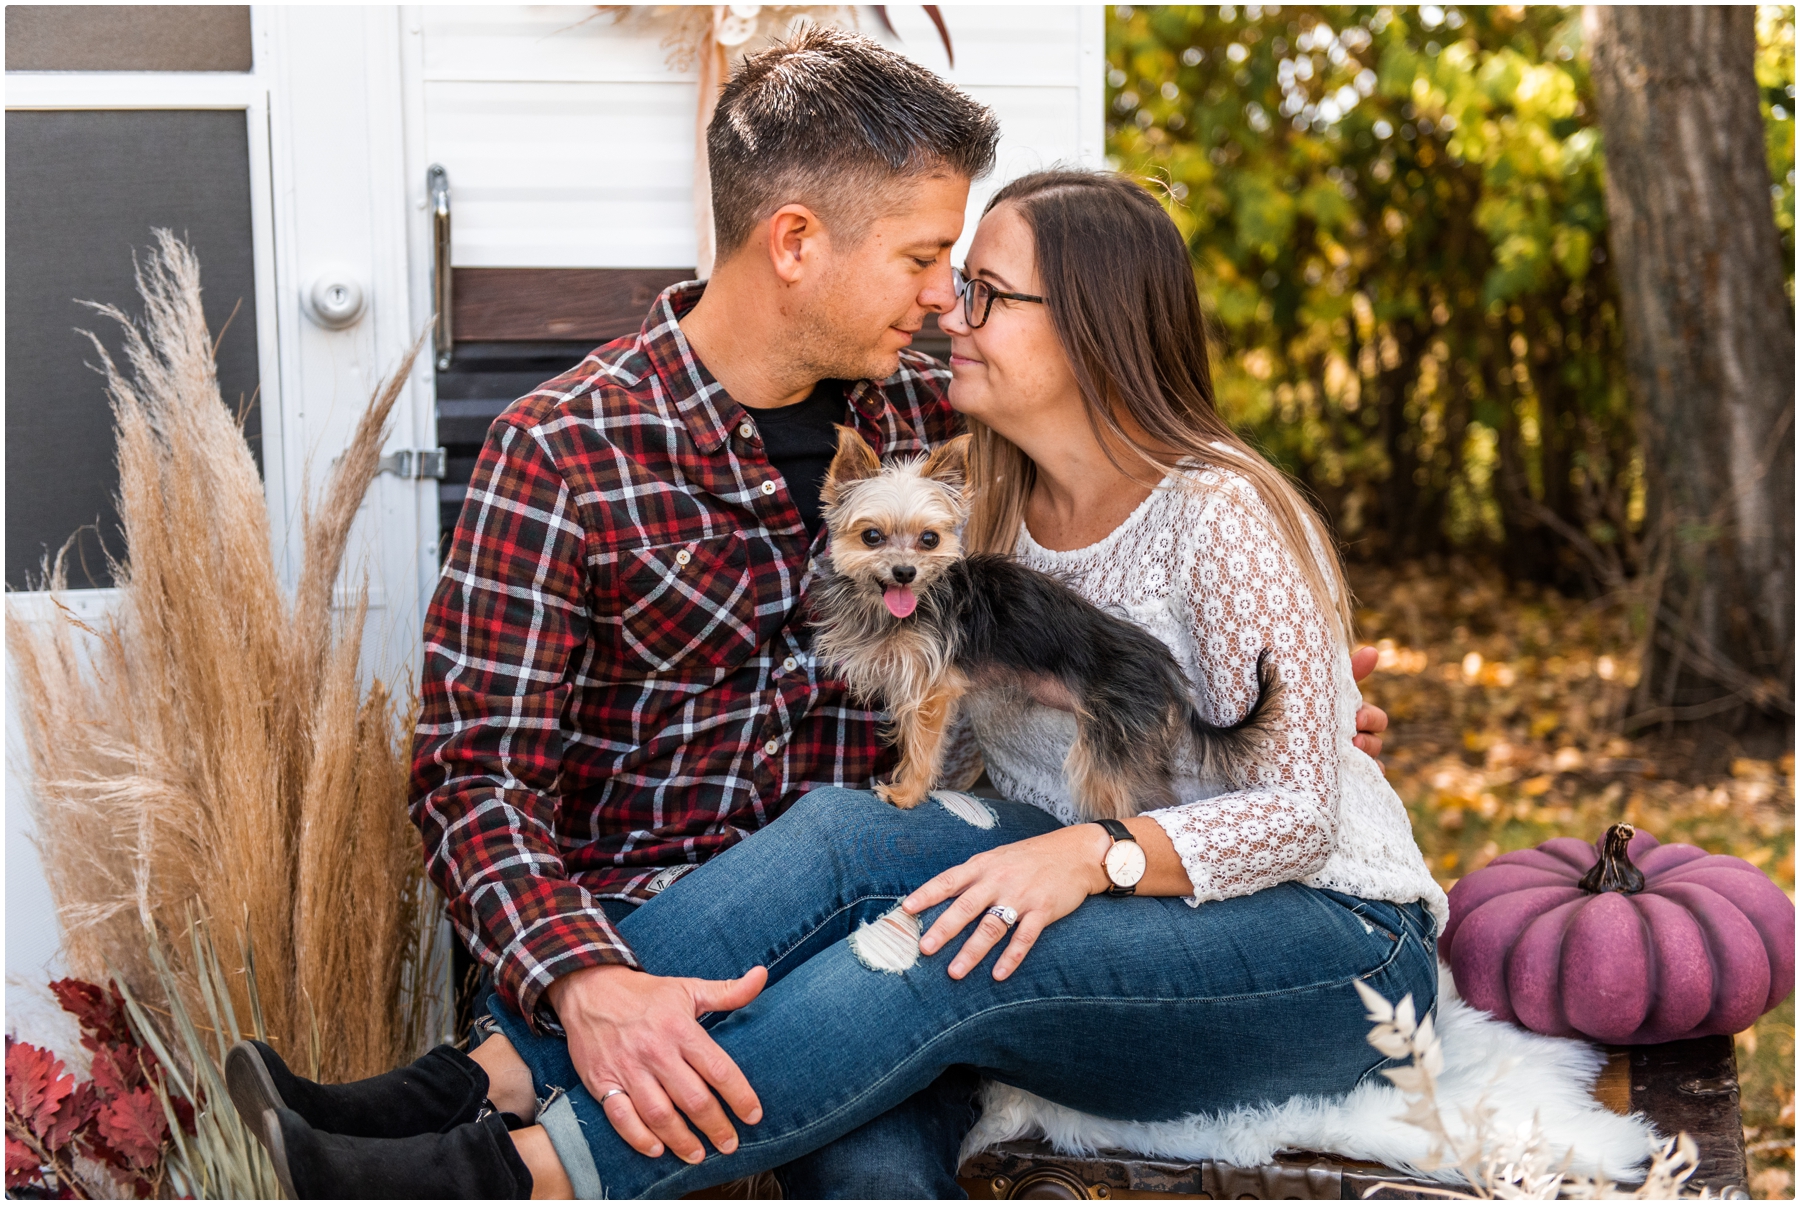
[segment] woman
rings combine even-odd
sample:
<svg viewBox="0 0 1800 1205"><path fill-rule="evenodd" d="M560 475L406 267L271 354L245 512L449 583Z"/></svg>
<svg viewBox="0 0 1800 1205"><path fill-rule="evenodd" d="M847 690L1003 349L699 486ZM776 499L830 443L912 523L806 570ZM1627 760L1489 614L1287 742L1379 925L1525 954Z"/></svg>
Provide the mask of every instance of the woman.
<svg viewBox="0 0 1800 1205"><path fill-rule="evenodd" d="M1173 222L1144 190L1115 176L1049 171L1018 180L995 195L973 240L958 308L941 321L953 342L951 403L969 419L976 498L966 537L972 547L1012 552L1164 639L1200 691L1207 720L1230 724L1255 698L1257 655L1269 650L1283 680L1284 702L1274 739L1226 784L1184 776L1177 805L1124 822L1144 864L1130 898L1105 898L1119 878L1105 867L1117 835L1075 819L1061 767L1074 733L1072 717L1047 705L969 716L994 782L1014 802L995 805L992 834L933 806L900 813L857 791L815 791L765 833L692 872L710 884L647 903L620 926L647 969L726 979L764 962L771 982L751 1004L713 1020L710 1034L755 1086L762 1110L733 1153L695 1164L637 1153L577 1078L564 1047L498 1010L499 1034L477 1052L501 1106L527 1112L546 1094L541 1123L506 1136L492 1118L432 1147L465 1195L671 1196L786 1163L881 1114L959 1064L1084 1112L1148 1121L1354 1087L1381 1067L1353 981L1430 1006L1436 997L1435 932L1447 908L1412 839L1405 812L1373 761L1352 746L1358 696L1349 668L1350 599L1340 569L1291 483L1231 432L1214 411L1201 314L1185 244ZM401 1174L393 1148L316 1133L292 1117L272 1137L304 1189L375 1188L372 1178ZM809 900L807 874L771 875L817 855L858 859L855 899ZM888 916L868 936L850 930L885 913L894 900L925 929L913 959L905 920ZM980 917L947 964L938 956Z"/></svg>

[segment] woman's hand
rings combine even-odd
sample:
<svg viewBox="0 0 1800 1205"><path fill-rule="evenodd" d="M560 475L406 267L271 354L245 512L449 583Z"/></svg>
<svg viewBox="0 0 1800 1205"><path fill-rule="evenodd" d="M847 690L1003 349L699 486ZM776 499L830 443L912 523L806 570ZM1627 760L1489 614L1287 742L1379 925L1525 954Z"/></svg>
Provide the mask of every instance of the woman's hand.
<svg viewBox="0 0 1800 1205"><path fill-rule="evenodd" d="M1044 928L1076 910L1090 895L1105 891L1109 885L1102 864L1111 839L1097 824L1077 824L985 852L936 876L902 902L902 908L915 916L948 899L956 897L920 941L921 954L934 955L978 916L981 920L948 967L951 979L963 979L1007 933L998 918L985 913L990 906L1006 905L1019 913L1016 931L994 967L993 978L1003 981L1019 966Z"/></svg>
<svg viewBox="0 0 1800 1205"><path fill-rule="evenodd" d="M1353 744L1372 758L1379 758L1383 743L1381 735L1388 727L1388 717L1384 710L1366 702L1359 708L1355 718L1356 734L1353 739ZM1351 661L1353 678L1360 684L1371 674L1379 659L1377 648L1366 646L1353 653Z"/></svg>

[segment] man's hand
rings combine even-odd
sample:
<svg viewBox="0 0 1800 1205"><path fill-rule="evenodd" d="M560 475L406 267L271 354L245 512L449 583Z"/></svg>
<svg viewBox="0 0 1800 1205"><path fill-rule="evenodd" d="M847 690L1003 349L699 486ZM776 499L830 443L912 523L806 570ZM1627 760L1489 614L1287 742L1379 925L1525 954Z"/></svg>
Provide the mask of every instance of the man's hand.
<svg viewBox="0 0 1800 1205"><path fill-rule="evenodd" d="M725 1155L736 1151L737 1135L712 1092L714 1088L744 1123L755 1124L763 1117L760 1102L742 1072L696 1020L702 1014L744 1007L758 995L767 982L767 969L758 966L736 980L722 981L655 976L620 965L580 970L553 982L546 993L566 1033L570 1057L582 1080L623 1140L646 1157L659 1157L666 1146L691 1165L704 1158L703 1146L684 1123L683 1114ZM601 1099L615 1088L623 1092Z"/></svg>
<svg viewBox="0 0 1800 1205"><path fill-rule="evenodd" d="M1388 728L1388 717L1383 710L1365 702L1359 709L1355 718L1357 732L1353 740L1355 746L1373 758L1379 758L1383 742L1380 735ZM1353 678L1360 683L1373 671L1379 656L1377 649L1371 646L1365 646L1354 653L1351 660Z"/></svg>

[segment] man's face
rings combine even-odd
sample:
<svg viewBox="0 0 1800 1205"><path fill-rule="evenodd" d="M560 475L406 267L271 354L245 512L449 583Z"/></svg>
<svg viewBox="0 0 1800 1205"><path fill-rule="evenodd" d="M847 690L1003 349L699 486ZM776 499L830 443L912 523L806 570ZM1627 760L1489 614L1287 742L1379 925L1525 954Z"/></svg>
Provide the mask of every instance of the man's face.
<svg viewBox="0 0 1800 1205"><path fill-rule="evenodd" d="M897 371L900 351L909 345L929 312L946 313L956 304L949 254L963 227L970 181L960 176L946 175L895 183L896 208L872 221L862 239L851 246L831 245L817 275L797 300L796 316L801 343L792 350L821 379L883 379Z"/></svg>

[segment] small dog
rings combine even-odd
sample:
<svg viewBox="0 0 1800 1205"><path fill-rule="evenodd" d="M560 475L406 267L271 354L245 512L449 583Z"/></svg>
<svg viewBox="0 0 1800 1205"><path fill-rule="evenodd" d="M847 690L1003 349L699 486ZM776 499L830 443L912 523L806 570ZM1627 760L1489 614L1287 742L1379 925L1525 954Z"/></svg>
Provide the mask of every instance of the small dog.
<svg viewBox="0 0 1800 1205"><path fill-rule="evenodd" d="M959 534L967 515L964 486L968 435L953 439L925 457L885 467L855 430L840 425L838 447L822 491L831 550L814 591L816 651L862 698L886 700L902 756L893 782L875 787L880 798L901 808L913 808L936 786L945 738L963 702L980 692L1073 705L1078 734L1064 767L1083 818L1122 818L1174 802L1175 756L1190 741L1203 768L1217 772L1221 758L1241 756L1264 735L1279 688L1265 652L1258 660L1260 696L1242 721L1225 729L1204 722L1189 696L1189 685L1167 647L1150 634L1099 609L1059 581L1002 555L961 553Z"/></svg>

